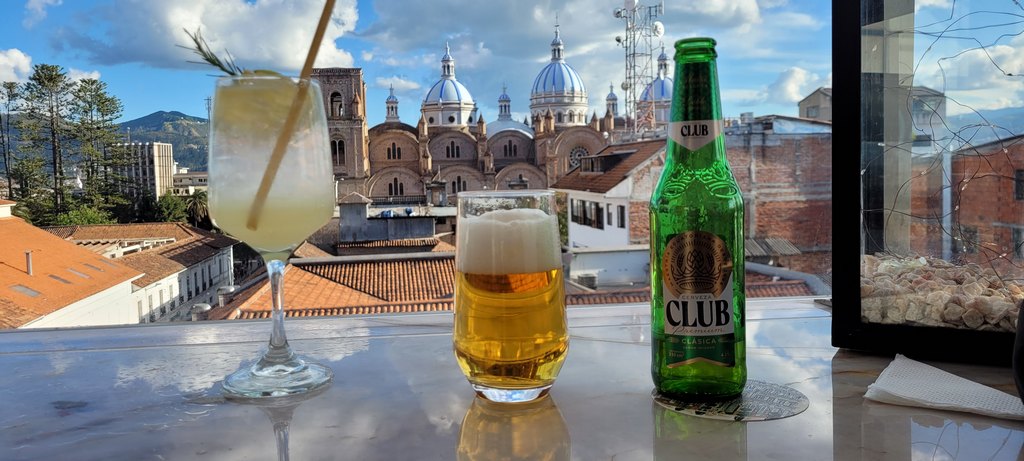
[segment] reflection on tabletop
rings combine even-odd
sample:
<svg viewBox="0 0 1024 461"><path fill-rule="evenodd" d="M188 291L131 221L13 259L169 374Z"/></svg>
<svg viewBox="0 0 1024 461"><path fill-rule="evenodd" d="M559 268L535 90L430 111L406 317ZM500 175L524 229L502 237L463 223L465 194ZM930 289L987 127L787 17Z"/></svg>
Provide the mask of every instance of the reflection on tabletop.
<svg viewBox="0 0 1024 461"><path fill-rule="evenodd" d="M979 460L1017 460L1024 456L1024 422L996 418L969 413L928 409L875 402L864 398L865 389L877 379L879 373L893 358L886 356L865 355L840 349L832 359L834 460L892 459ZM1009 393L1015 393L1009 368L929 362L949 372Z"/></svg>
<svg viewBox="0 0 1024 461"><path fill-rule="evenodd" d="M489 401L480 397L475 398L463 421L458 441L457 456L458 461L514 460L533 461L566 461L570 460L571 446L568 428L553 399L548 395L532 402L506 404Z"/></svg>

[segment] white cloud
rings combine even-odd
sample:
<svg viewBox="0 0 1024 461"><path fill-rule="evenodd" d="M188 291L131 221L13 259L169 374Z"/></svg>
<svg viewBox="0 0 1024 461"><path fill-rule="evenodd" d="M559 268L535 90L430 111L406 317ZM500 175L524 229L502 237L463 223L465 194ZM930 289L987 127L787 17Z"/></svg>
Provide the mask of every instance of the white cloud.
<svg viewBox="0 0 1024 461"><path fill-rule="evenodd" d="M779 75L777 79L767 87L765 97L766 102L781 104L794 104L800 101L816 88L823 86L831 86L831 74L823 78L800 67L791 67Z"/></svg>
<svg viewBox="0 0 1024 461"><path fill-rule="evenodd" d="M412 91L421 89L421 85L415 82L396 76L390 77L380 77L376 78L375 83L377 87L386 89L392 86L398 91L402 92L405 91Z"/></svg>
<svg viewBox="0 0 1024 461"><path fill-rule="evenodd" d="M69 68L67 72L69 79L73 81L77 81L85 79L94 79L99 80L101 75L99 71L85 71L73 68Z"/></svg>
<svg viewBox="0 0 1024 461"><path fill-rule="evenodd" d="M94 63L105 64L139 62L158 67L171 68L189 66L185 61L197 59L189 51L178 46L192 44L183 30L193 31L200 29L213 50L221 54L228 49L241 67L270 69L293 73L300 69L305 59L323 4L320 0L263 1L254 3L243 0L180 0L172 2L138 2L131 0L112 0L109 4L96 7L82 20L55 31L53 40L59 46L84 52ZM354 61L352 55L336 46L335 40L352 31L358 17L355 0L343 0L337 3L317 57L316 65L322 67L351 67Z"/></svg>
<svg viewBox="0 0 1024 461"><path fill-rule="evenodd" d="M686 0L665 3L666 16L677 14L684 18L685 23L702 27L712 26L743 29L755 24L761 23L762 20L757 0Z"/></svg>
<svg viewBox="0 0 1024 461"><path fill-rule="evenodd" d="M775 8L785 6L788 4L788 0L758 0L758 5L763 9L771 8Z"/></svg>
<svg viewBox="0 0 1024 461"><path fill-rule="evenodd" d="M26 16L23 22L24 27L30 28L45 18L47 14L46 10L48 7L61 5L62 0L28 0L25 5Z"/></svg>
<svg viewBox="0 0 1024 461"><path fill-rule="evenodd" d="M31 64L32 58L16 48L4 50L0 50L0 82L10 81L19 82L27 80L31 72Z"/></svg>
<svg viewBox="0 0 1024 461"><path fill-rule="evenodd" d="M951 0L917 0L915 3L915 11L919 10L926 7L943 8L950 8L952 4Z"/></svg>
<svg viewBox="0 0 1024 461"><path fill-rule="evenodd" d="M361 59L366 62L373 61L374 57L373 53L369 51L363 51L361 54Z"/></svg>

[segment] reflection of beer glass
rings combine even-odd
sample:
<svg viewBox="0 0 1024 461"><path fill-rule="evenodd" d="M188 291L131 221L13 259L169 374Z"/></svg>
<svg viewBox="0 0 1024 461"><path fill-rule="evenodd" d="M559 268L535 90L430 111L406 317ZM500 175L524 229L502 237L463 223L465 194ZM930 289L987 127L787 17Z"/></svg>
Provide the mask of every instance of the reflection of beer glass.
<svg viewBox="0 0 1024 461"><path fill-rule="evenodd" d="M459 194L457 227L454 347L459 365L477 392L487 399L504 402L530 401L544 395L553 383L562 365L568 346L568 338L558 230L553 191L546 190L464 192Z"/></svg>
<svg viewBox="0 0 1024 461"><path fill-rule="evenodd" d="M571 452L569 433L563 418L551 398L544 398L522 404L510 405L497 404L477 397L467 413L461 427L457 455L458 461L486 461L490 460L569 461Z"/></svg>

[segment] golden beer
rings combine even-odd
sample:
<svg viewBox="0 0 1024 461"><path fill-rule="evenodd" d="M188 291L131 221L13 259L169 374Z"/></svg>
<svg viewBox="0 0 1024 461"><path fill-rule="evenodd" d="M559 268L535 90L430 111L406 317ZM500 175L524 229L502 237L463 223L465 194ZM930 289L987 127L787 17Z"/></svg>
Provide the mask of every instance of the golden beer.
<svg viewBox="0 0 1024 461"><path fill-rule="evenodd" d="M456 358L463 372L478 393L488 399L499 401L528 401L542 396L553 383L563 363L568 346L568 336L560 253L557 230L557 220L546 204L554 201L551 191L491 191L460 194L456 249L456 268L453 342Z"/></svg>
<svg viewBox="0 0 1024 461"><path fill-rule="evenodd" d="M457 313L454 331L455 350L459 365L472 383L494 388L509 389L527 389L551 386L562 365L568 346L568 338L564 302L564 290L561 268L536 273L491 275L456 273L455 309Z"/></svg>

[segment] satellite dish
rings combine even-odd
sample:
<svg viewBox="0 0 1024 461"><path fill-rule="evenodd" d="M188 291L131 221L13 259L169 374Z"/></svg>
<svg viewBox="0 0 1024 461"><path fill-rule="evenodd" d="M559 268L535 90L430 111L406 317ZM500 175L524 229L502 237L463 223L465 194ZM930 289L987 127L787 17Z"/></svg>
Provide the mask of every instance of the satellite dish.
<svg viewBox="0 0 1024 461"><path fill-rule="evenodd" d="M633 10L636 8L637 2L636 0L625 0L624 2L624 6L626 10Z"/></svg>
<svg viewBox="0 0 1024 461"><path fill-rule="evenodd" d="M621 88L624 90L628 90L630 87L631 86L629 82L624 82L621 84Z"/></svg>
<svg viewBox="0 0 1024 461"><path fill-rule="evenodd" d="M654 21L651 27L654 37L659 37L663 36L664 32L664 24L659 21Z"/></svg>

